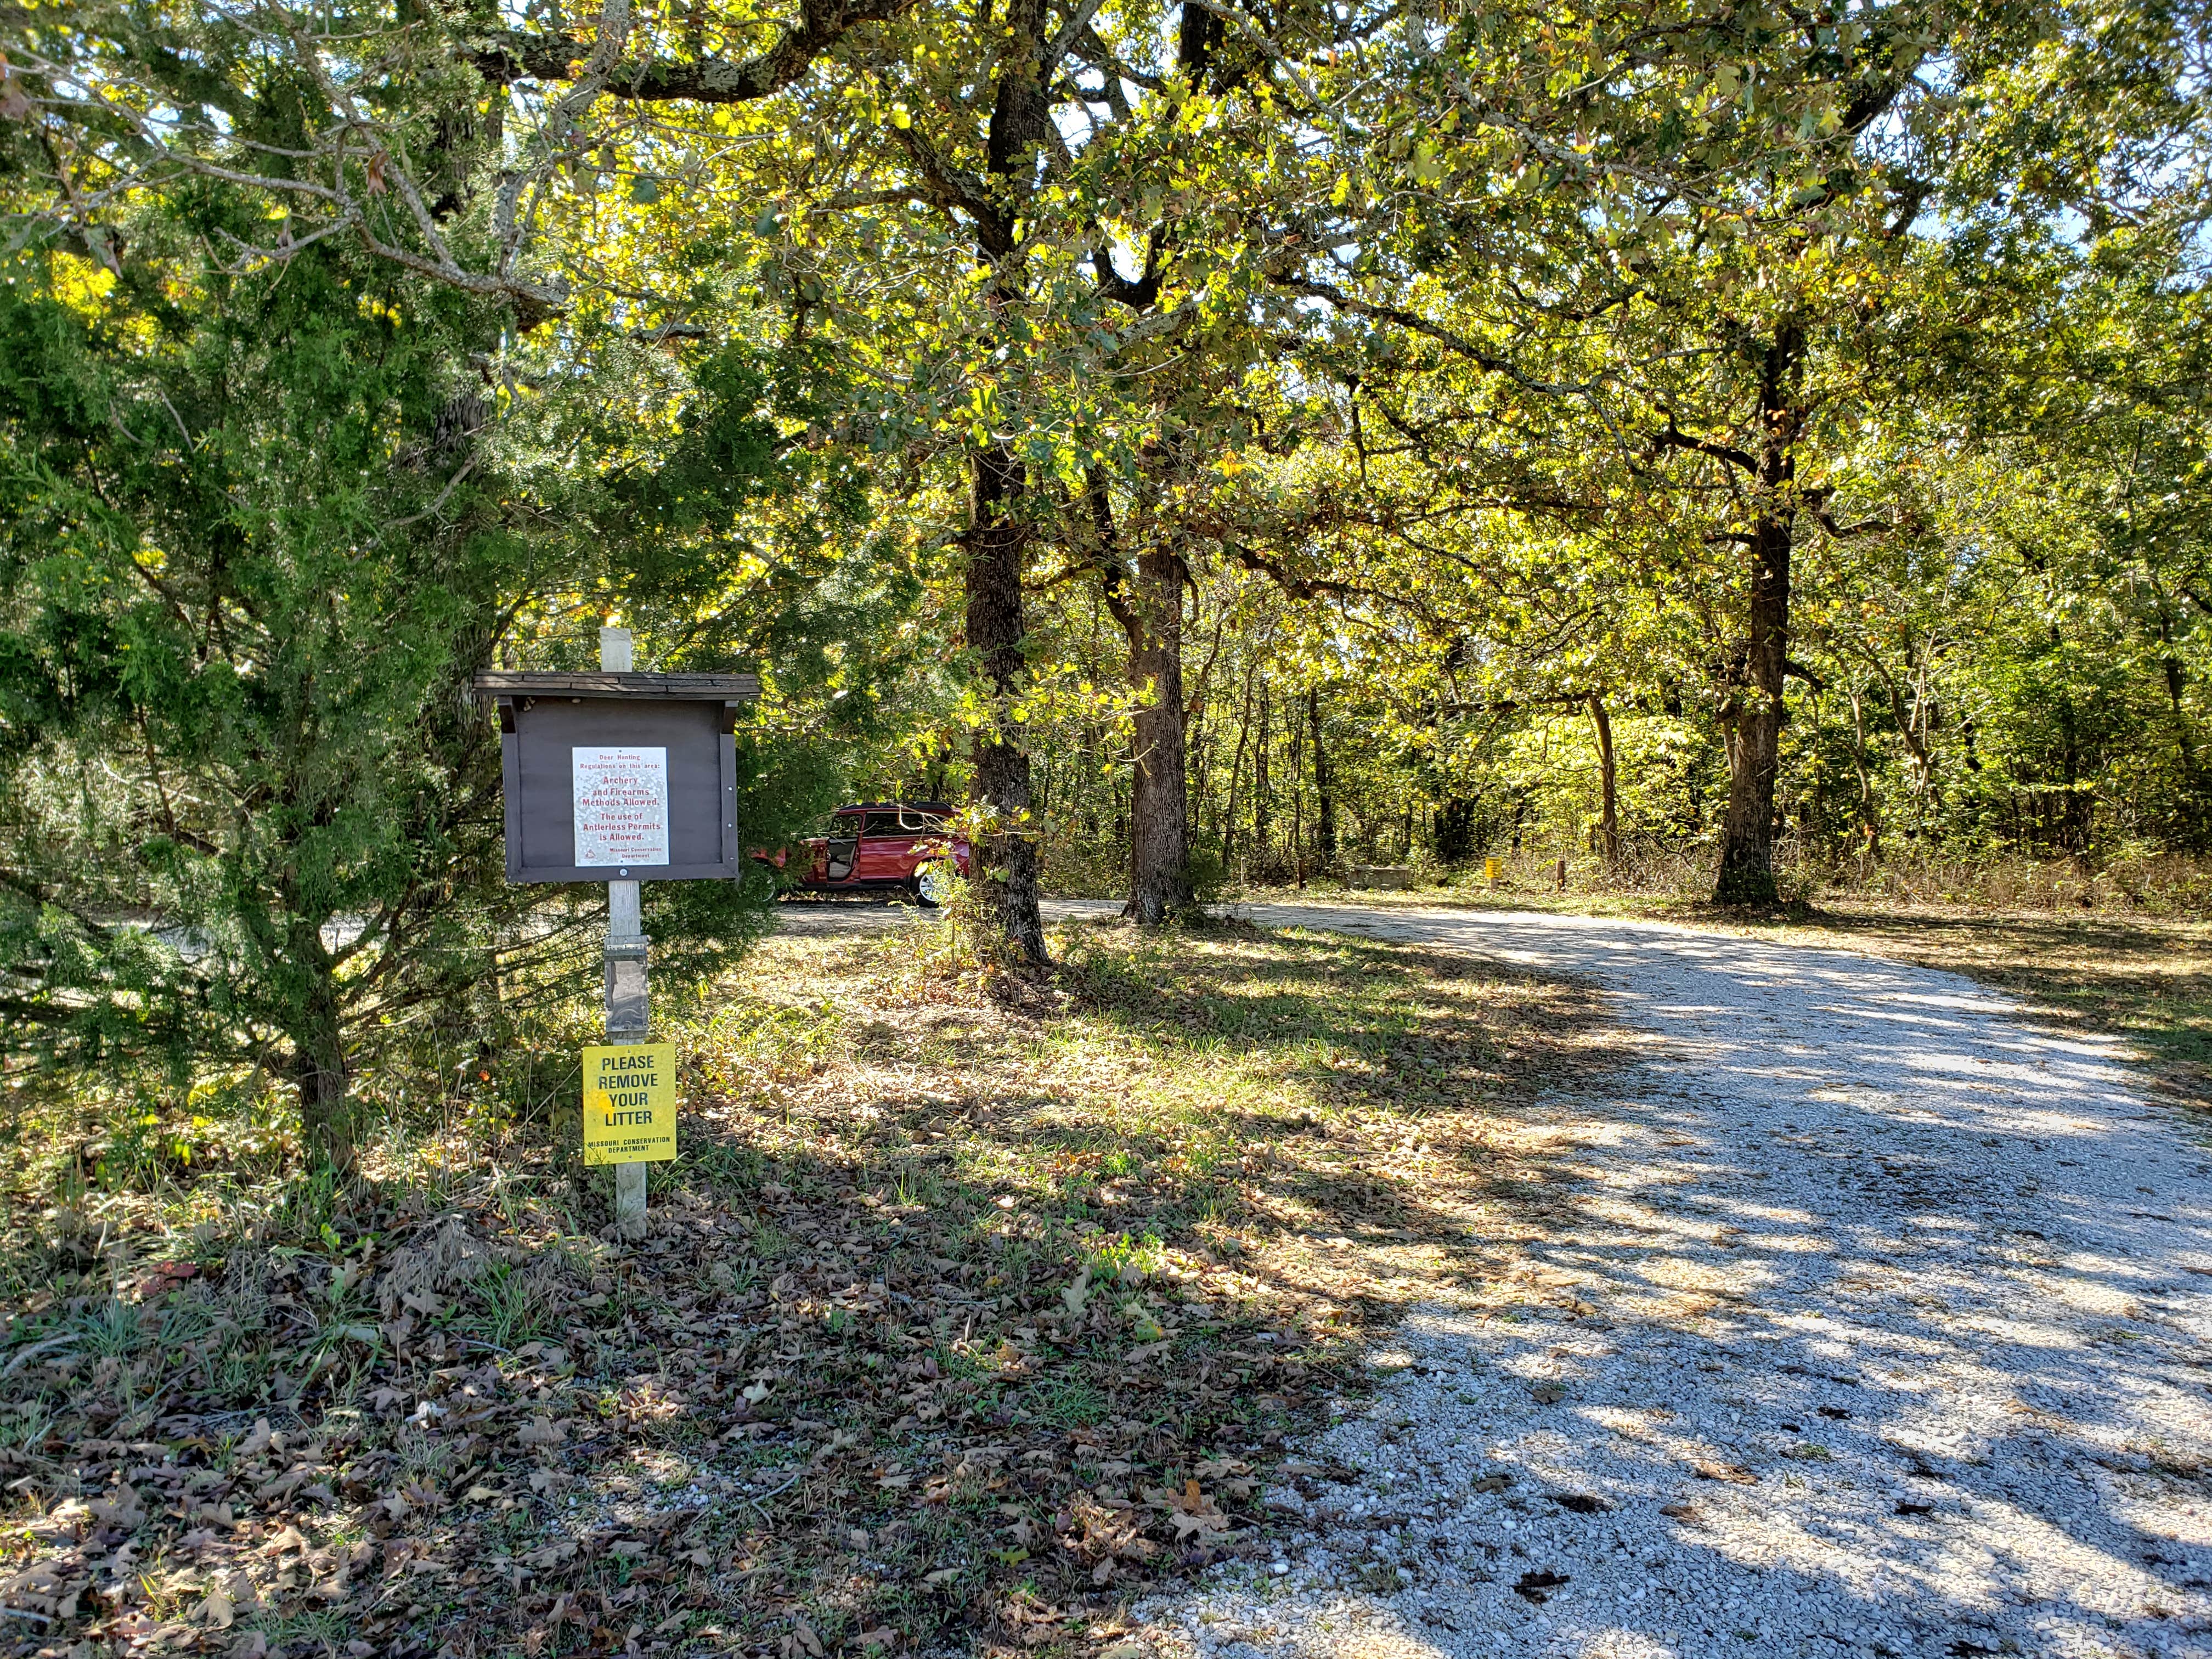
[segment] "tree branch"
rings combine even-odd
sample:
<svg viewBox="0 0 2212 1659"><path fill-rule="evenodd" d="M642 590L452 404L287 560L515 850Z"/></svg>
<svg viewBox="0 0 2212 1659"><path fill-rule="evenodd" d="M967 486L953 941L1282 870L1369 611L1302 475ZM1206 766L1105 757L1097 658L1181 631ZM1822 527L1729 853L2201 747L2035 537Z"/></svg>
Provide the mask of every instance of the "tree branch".
<svg viewBox="0 0 2212 1659"><path fill-rule="evenodd" d="M683 100L711 104L733 104L765 98L802 78L816 58L854 28L866 22L885 21L908 9L915 0L801 0L800 18L784 26L775 41L760 54L738 62L714 57L685 62L654 58L629 59L615 64L607 76L608 89L619 98L643 101ZM590 47L570 35L536 36L509 33L491 37L471 56L473 64L486 79L503 85L523 80L563 82L576 78L575 64L588 55Z"/></svg>
<svg viewBox="0 0 2212 1659"><path fill-rule="evenodd" d="M1680 431L1670 411L1665 430L1654 435L1653 443L1656 447L1686 450L1721 460L1755 476L1758 471L1757 460L1746 452L1711 440L1693 438Z"/></svg>

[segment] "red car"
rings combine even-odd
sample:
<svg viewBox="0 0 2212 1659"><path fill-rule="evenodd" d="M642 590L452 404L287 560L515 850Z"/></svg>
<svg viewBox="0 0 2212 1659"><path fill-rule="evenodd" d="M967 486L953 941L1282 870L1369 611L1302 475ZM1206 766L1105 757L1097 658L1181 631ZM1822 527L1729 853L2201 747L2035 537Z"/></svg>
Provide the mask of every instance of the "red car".
<svg viewBox="0 0 2212 1659"><path fill-rule="evenodd" d="M942 803L860 803L838 809L825 836L809 838L797 853L781 851L767 860L779 867L798 866L798 888L807 892L905 891L930 904L941 899L952 872L964 877L969 870L969 843L948 830L947 823L957 809Z"/></svg>

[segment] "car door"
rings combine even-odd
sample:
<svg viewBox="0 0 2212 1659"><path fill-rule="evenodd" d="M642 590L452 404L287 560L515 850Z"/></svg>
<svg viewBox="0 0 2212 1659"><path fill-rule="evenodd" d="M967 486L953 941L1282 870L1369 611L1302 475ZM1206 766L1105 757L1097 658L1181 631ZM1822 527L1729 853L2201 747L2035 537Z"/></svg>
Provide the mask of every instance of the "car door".
<svg viewBox="0 0 2212 1659"><path fill-rule="evenodd" d="M923 838L908 824L920 820L893 808L867 811L861 837L858 879L872 883L901 883L910 878L913 869L912 846Z"/></svg>
<svg viewBox="0 0 2212 1659"><path fill-rule="evenodd" d="M841 812L832 818L824 846L825 865L823 878L827 885L847 885L859 878L860 854L864 843L863 814Z"/></svg>

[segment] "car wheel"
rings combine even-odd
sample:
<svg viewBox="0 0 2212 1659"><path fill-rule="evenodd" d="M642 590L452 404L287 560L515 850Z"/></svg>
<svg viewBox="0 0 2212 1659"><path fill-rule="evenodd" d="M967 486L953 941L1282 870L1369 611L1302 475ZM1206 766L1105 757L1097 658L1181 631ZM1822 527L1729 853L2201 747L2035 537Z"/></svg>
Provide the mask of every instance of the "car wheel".
<svg viewBox="0 0 2212 1659"><path fill-rule="evenodd" d="M919 866L915 871L915 883L917 897L925 908L937 908L951 896L955 878L949 865L943 860L932 860Z"/></svg>

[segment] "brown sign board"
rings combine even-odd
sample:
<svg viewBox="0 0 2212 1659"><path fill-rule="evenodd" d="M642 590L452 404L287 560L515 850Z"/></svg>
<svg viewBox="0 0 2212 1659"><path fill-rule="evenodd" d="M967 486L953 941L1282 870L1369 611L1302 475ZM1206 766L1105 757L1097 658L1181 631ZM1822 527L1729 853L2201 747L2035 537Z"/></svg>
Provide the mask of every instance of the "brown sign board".
<svg viewBox="0 0 2212 1659"><path fill-rule="evenodd" d="M614 880L732 879L743 869L736 807L734 722L738 706L758 699L758 680L752 675L503 672L479 673L476 690L496 702L501 722L507 879L516 882L602 882Z"/></svg>

